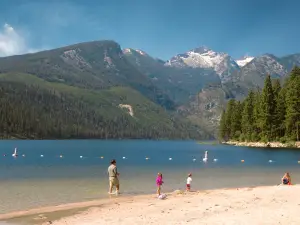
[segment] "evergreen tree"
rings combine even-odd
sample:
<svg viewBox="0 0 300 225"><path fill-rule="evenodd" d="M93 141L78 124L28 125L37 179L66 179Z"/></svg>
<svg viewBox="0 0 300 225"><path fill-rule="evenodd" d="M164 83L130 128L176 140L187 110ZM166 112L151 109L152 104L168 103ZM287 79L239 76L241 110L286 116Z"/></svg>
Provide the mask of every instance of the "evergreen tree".
<svg viewBox="0 0 300 225"><path fill-rule="evenodd" d="M300 68L296 67L292 70L290 77L288 81L286 93L286 118L285 122L286 126L286 130L287 134L290 139L299 141L300 117Z"/></svg>
<svg viewBox="0 0 300 225"><path fill-rule="evenodd" d="M239 100L235 104L234 110L231 117L231 138L236 139L238 139L241 134L241 126L242 114L243 108L242 110L242 105Z"/></svg>
<svg viewBox="0 0 300 225"><path fill-rule="evenodd" d="M242 126L241 124L242 131L246 140L247 141L251 141L251 135L254 130L254 92L251 90L248 95L245 101L243 109L242 118Z"/></svg>
<svg viewBox="0 0 300 225"><path fill-rule="evenodd" d="M234 113L235 107L235 101L234 99L230 99L228 102L227 106L226 115L225 122L226 120L226 132L227 130L226 136L230 139L232 139L233 136L235 131L233 130L232 129L232 118Z"/></svg>
<svg viewBox="0 0 300 225"><path fill-rule="evenodd" d="M258 141L260 138L262 124L261 126L261 112L260 108L261 100L261 93L259 89L257 89L257 90L254 94L254 107L253 111L254 129L253 127L254 131L252 134L252 141Z"/></svg>
<svg viewBox="0 0 300 225"><path fill-rule="evenodd" d="M227 132L226 119L226 112L227 111L223 110L221 116L220 123L219 132L219 136L220 140L224 140L227 141L228 139L227 135L226 137Z"/></svg>
<svg viewBox="0 0 300 225"><path fill-rule="evenodd" d="M270 75L268 75L265 81L264 87L262 91L260 106L262 133L264 141L270 141L272 138L273 121L274 117L274 96L273 92L271 79Z"/></svg>
<svg viewBox="0 0 300 225"><path fill-rule="evenodd" d="M278 139L284 136L285 127L284 123L285 117L285 90L281 88L280 80L279 79L275 79L273 83L274 103L274 108L275 106L274 112L273 129L274 138L277 139Z"/></svg>

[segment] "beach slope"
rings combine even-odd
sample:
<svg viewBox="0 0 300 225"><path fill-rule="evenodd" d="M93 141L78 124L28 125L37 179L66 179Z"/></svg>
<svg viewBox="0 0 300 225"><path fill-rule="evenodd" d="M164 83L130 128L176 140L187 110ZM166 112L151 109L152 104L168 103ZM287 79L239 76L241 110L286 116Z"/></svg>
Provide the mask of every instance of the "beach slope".
<svg viewBox="0 0 300 225"><path fill-rule="evenodd" d="M58 225L94 225L99 224L103 225L122 224L188 224L223 224L234 225L273 224L300 224L299 209L300 211L300 185L292 186L280 186L249 188L229 189L205 191L193 192L187 194L180 192L175 192L169 195L167 199L163 200L158 200L154 195L138 197L131 197L121 201L117 199L113 199L111 203L101 207L93 207L81 213L51 222L51 224Z"/></svg>

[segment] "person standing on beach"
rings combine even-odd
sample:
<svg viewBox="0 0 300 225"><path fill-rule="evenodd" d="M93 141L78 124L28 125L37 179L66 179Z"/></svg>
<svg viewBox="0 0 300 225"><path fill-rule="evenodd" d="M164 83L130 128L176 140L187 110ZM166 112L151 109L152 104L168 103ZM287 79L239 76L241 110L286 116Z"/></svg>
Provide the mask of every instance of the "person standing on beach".
<svg viewBox="0 0 300 225"><path fill-rule="evenodd" d="M163 183L163 182L162 178L163 180L162 175L161 173L158 173L156 180L157 190L157 195L160 196L161 194L161 187Z"/></svg>
<svg viewBox="0 0 300 225"><path fill-rule="evenodd" d="M119 188L120 188L118 176L119 176L119 174L117 170L116 161L115 159L111 160L111 164L108 168L109 184L109 192L107 193L112 194L112 190L115 185L116 188L116 194L119 194Z"/></svg>
<svg viewBox="0 0 300 225"><path fill-rule="evenodd" d="M189 174L188 175L186 187L186 190L189 191L190 191L191 187L192 178L192 174L191 173Z"/></svg>

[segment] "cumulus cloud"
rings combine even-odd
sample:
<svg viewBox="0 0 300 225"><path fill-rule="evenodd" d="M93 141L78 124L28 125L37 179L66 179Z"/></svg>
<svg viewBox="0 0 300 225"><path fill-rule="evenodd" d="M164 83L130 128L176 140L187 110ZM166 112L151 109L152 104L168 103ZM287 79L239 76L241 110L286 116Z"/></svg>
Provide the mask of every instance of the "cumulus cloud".
<svg viewBox="0 0 300 225"><path fill-rule="evenodd" d="M11 26L8 24L4 24L3 28L0 31L0 57L26 53L35 52L35 50L30 48L27 46L25 38L19 33Z"/></svg>

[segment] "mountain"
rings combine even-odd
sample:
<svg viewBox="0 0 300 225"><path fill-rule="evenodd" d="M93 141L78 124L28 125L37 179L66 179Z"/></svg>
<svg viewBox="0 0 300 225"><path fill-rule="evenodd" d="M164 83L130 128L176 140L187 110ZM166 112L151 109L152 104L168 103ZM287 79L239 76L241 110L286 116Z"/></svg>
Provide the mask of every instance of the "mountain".
<svg viewBox="0 0 300 225"><path fill-rule="evenodd" d="M240 68L243 67L254 59L254 57L249 56L245 56L237 60L235 60L237 64L238 64Z"/></svg>
<svg viewBox="0 0 300 225"><path fill-rule="evenodd" d="M57 49L30 54L0 58L0 99L1 105L0 128L0 137L5 138L59 139L64 138L148 138L188 139L211 138L201 129L176 113L174 103L163 90L154 84L152 79L141 72L129 62L118 44L112 41L96 41L73 45Z"/></svg>
<svg viewBox="0 0 300 225"><path fill-rule="evenodd" d="M194 123L199 124L207 130L208 132L216 134L216 129L218 125L221 113L225 106L228 100L233 98L239 100L243 100L250 90L255 90L258 88L262 88L264 83L265 78L269 73L273 79L278 78L276 79L284 80L294 66L300 66L300 54L295 54L280 58L270 54L265 54L254 58L250 57L244 58L242 61L236 60L241 65L240 69L233 70L227 78L228 79L222 81L221 85L210 85L203 88L195 96L191 97L189 102L185 106L180 108L180 112ZM177 57L177 61L174 58L167 63L172 64L174 62L173 67L176 62L184 62ZM187 64L180 64L180 66L187 66ZM199 64L203 67L203 63ZM195 64L190 65L195 67ZM175 65L179 67L179 64Z"/></svg>
<svg viewBox="0 0 300 225"><path fill-rule="evenodd" d="M290 55L280 58L280 63L285 66L285 68L289 71L290 71L294 68L292 67L299 66L300 64L300 54L293 54L291 55Z"/></svg>
<svg viewBox="0 0 300 225"><path fill-rule="evenodd" d="M92 41L36 53L23 55L0 58L0 100L2 107L0 111L0 137L31 138L169 138L175 139L200 138L209 138L215 133L220 119L220 115L228 100L233 98L239 100L243 99L251 89L261 88L267 73L273 78L285 79L293 67L300 64L300 54L295 54L282 57L277 57L271 54L266 54L255 57L245 57L235 61L229 54L215 51L206 47L200 47L175 56L166 62L151 56L143 50L127 48L122 50L117 42L111 41Z"/></svg>
<svg viewBox="0 0 300 225"><path fill-rule="evenodd" d="M178 105L186 103L190 98L192 96L198 93L200 89L204 87L209 84L220 84L221 82L220 78L214 71L210 69L196 68L186 67L182 68L166 66L164 61L154 58L145 52L140 50L128 49L124 49L123 51L128 61L139 71L143 74L150 78L155 85L162 90Z"/></svg>
<svg viewBox="0 0 300 225"><path fill-rule="evenodd" d="M167 61L165 65L172 67L183 68L189 67L194 68L199 68L212 69L218 74L220 78L222 83L227 82L230 78L231 74L235 71L239 71L240 68L233 58L226 53L220 52L216 52L209 48L205 47L199 47L182 54L178 54Z"/></svg>
<svg viewBox="0 0 300 225"><path fill-rule="evenodd" d="M150 79L139 71L127 61L118 43L111 41L96 41L77 44L61 48L36 53L17 56L6 57L0 59L0 73L4 73L15 72L32 74L47 81L61 83L81 88L96 89L103 89L115 86L129 86L145 95L155 102L169 109L174 109L174 104L165 93L154 85Z"/></svg>

